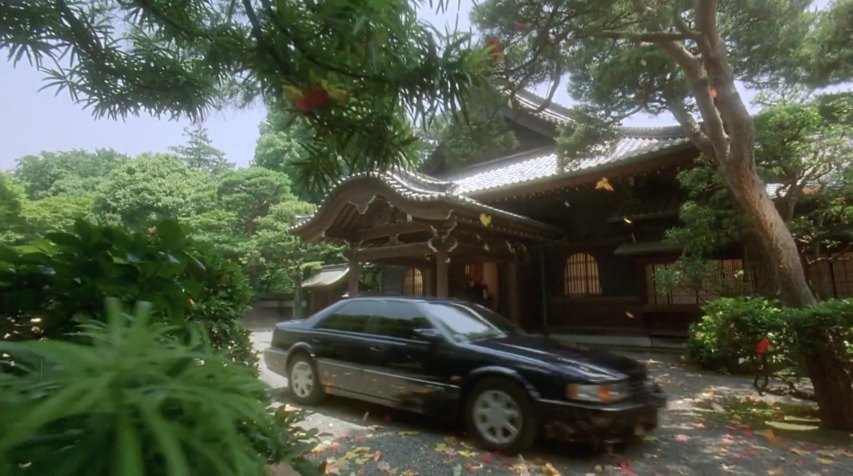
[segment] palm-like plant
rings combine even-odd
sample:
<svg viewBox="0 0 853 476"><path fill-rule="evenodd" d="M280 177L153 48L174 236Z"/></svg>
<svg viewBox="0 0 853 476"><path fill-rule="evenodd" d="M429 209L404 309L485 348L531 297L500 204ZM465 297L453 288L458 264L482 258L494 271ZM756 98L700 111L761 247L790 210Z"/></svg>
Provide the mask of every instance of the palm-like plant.
<svg viewBox="0 0 853 476"><path fill-rule="evenodd" d="M132 316L122 312L117 301L109 301L107 307L108 322L84 324L82 335L89 345L60 341L0 342L0 473L7 475L223 475L262 475L267 461L288 459L299 442L282 436L285 420L266 410L267 387L255 378L250 368L232 364L219 355L205 351L203 345L185 345L169 337L169 328L149 322L150 305L140 303Z"/></svg>

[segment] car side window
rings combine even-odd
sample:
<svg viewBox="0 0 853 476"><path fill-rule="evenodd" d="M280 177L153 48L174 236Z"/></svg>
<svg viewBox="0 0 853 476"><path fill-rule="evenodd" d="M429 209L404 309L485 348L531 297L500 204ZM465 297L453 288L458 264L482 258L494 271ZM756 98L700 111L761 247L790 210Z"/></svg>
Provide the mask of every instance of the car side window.
<svg viewBox="0 0 853 476"><path fill-rule="evenodd" d="M366 332L367 324L370 318L374 313L378 303L371 301L354 301L345 304L330 315L321 320L316 327L318 329L332 330L361 333Z"/></svg>
<svg viewBox="0 0 853 476"><path fill-rule="evenodd" d="M385 301L379 308L369 331L374 334L391 337L414 340L418 340L418 336L415 332L416 329L434 328L422 312L414 304L400 301Z"/></svg>

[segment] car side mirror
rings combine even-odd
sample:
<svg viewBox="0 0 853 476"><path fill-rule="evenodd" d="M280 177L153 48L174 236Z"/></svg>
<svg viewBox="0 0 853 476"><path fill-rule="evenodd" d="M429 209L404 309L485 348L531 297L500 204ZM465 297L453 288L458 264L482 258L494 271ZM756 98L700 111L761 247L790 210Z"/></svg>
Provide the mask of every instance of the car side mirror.
<svg viewBox="0 0 853 476"><path fill-rule="evenodd" d="M443 337L437 329L431 328L421 328L413 330L417 340L421 340L432 343L443 341Z"/></svg>

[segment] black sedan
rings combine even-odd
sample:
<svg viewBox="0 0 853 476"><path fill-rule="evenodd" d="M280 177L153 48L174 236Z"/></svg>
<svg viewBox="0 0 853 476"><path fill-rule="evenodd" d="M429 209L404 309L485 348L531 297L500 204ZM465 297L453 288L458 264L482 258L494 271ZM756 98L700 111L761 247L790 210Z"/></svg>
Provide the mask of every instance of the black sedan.
<svg viewBox="0 0 853 476"><path fill-rule="evenodd" d="M354 298L338 302L308 318L277 323L270 348L263 353L268 368L287 377L290 391L297 402L307 404L315 403L325 394L339 395L432 415L463 417L469 429L487 449L519 451L530 446L539 432L572 439L617 438L656 427L658 409L666 404L660 388L648 381L645 366L633 360L606 352L579 348L541 337L529 336L486 307L455 300L377 297Z"/></svg>

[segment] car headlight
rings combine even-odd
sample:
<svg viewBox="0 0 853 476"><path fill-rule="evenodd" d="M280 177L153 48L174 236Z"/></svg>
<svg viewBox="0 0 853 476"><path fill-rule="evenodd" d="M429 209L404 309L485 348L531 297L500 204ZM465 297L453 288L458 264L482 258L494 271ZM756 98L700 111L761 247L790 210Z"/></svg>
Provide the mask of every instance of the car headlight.
<svg viewBox="0 0 853 476"><path fill-rule="evenodd" d="M568 384L566 390L566 397L571 400L607 403L620 401L630 397L630 390L627 382L612 382L614 383L596 384Z"/></svg>

